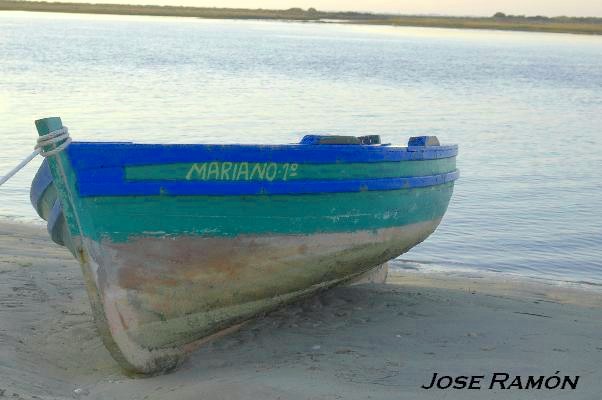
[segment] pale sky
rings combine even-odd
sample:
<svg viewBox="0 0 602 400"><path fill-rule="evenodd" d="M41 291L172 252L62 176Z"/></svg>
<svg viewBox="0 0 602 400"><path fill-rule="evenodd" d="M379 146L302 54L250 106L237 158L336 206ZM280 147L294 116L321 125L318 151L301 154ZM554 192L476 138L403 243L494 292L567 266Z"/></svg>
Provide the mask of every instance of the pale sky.
<svg viewBox="0 0 602 400"><path fill-rule="evenodd" d="M396 0L357 0L353 1L333 0L70 0L82 2L144 4L177 5L184 5L206 7L230 7L251 8L284 9L292 7L300 7L305 9L312 7L322 10L350 10L410 14L479 15L489 16L499 11L509 14L544 15L551 16L565 15L570 16L593 16L602 17L602 0Z"/></svg>

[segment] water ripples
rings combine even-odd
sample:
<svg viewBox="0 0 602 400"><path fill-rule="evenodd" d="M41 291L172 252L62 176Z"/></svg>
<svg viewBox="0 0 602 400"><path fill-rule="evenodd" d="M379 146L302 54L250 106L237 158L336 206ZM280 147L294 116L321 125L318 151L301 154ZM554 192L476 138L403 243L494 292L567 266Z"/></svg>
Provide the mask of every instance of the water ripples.
<svg viewBox="0 0 602 400"><path fill-rule="evenodd" d="M445 143L460 144L458 163L461 173L449 210L437 232L397 262L404 268L483 271L602 285L602 193L599 169L602 164L602 38L572 35L308 24L256 21L207 21L192 19L61 15L0 12L0 134L5 142L0 157L0 171L7 171L31 151L36 138L33 119L60 114L77 140L121 140L147 142L282 143L295 142L306 133L380 134L385 142L404 143L410 135L435 134ZM28 202L28 188L39 159L0 190L0 218L38 221Z"/></svg>

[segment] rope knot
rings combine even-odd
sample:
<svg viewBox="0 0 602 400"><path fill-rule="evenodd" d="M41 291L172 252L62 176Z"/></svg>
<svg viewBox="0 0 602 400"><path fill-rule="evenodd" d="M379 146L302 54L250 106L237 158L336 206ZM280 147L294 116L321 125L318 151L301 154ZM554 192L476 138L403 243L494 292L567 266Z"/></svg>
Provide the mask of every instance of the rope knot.
<svg viewBox="0 0 602 400"><path fill-rule="evenodd" d="M54 155L63 150L72 142L71 138L69 137L68 128L65 126L60 129L50 132L47 134L38 138L35 148L43 157L48 157ZM43 148L50 145L54 145L55 147L49 150L44 150ZM58 146L56 145L62 141Z"/></svg>

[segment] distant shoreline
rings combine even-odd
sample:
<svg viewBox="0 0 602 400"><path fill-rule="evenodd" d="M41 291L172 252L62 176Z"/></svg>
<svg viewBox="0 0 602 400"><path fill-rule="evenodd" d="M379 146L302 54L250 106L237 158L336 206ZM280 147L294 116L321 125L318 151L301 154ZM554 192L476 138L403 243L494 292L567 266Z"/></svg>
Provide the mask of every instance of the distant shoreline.
<svg viewBox="0 0 602 400"><path fill-rule="evenodd" d="M0 0L0 11L18 11L126 15L187 17L213 19L250 19L316 22L337 21L348 24L426 27L461 29L478 29L581 34L602 35L602 18L574 17L557 17L549 18L541 16L530 17L506 15L499 13L492 17L464 17L396 15L353 12L326 12L311 8L307 10L296 8L283 10L220 8L212 8L169 6L123 5L78 3L56 3L33 1Z"/></svg>

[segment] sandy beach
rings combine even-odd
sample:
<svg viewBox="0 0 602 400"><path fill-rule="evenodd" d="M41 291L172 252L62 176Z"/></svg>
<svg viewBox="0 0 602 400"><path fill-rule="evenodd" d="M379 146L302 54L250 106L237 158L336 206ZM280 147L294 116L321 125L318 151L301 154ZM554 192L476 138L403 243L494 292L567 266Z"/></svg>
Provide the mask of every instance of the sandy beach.
<svg viewBox="0 0 602 400"><path fill-rule="evenodd" d="M393 273L385 285L364 285L341 287L247 323L239 331L208 344L194 353L180 369L169 375L140 379L126 378L105 349L95 331L79 267L67 250L52 243L43 227L0 223L0 398L20 399L366 399L598 399L602 388L602 293L595 290L523 281L506 277L487 278L464 274ZM436 372L442 375L491 375L494 371L523 376L553 376L558 370L560 376L580 376L577 390L489 390L484 383L482 390L422 389Z"/></svg>

